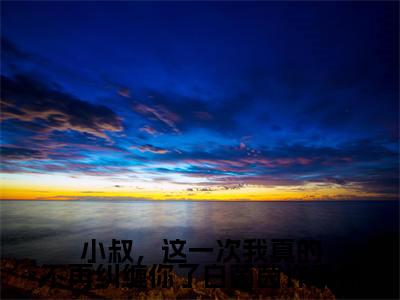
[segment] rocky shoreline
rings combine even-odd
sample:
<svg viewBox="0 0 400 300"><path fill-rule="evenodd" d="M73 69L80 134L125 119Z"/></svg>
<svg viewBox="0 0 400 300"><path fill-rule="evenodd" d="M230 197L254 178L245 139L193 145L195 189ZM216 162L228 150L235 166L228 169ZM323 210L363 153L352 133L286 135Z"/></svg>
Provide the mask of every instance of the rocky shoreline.
<svg viewBox="0 0 400 300"><path fill-rule="evenodd" d="M19 260L11 258L6 258L1 260L0 271L1 269L1 299L23 298L28 299L336 299L331 290L326 287L322 289L312 286L300 285L298 280L290 279L284 274L280 272L280 288L256 288L249 291L242 291L234 289L205 288L204 281L193 279L193 283L192 288L182 288L185 278L172 273L173 279L173 286L169 288L147 288L143 289L133 288L115 287L110 285L106 288L72 289L69 283L69 279L70 266L66 265L54 267L48 265L38 266L34 260L27 259ZM50 272L55 275L49 276ZM53 284L55 279L56 285Z"/></svg>

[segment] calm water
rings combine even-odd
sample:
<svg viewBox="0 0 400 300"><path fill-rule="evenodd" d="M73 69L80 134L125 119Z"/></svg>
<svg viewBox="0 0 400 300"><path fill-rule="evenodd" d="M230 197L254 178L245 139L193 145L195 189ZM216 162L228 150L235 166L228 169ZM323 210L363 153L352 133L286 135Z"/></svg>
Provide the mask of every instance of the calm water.
<svg viewBox="0 0 400 300"><path fill-rule="evenodd" d="M107 244L114 238L134 240L134 256L143 255L145 263L161 263L163 257L162 246L164 238L187 240L190 247L214 247L216 252L210 255L198 254L188 254L188 260L198 262L216 262L217 252L216 239L275 238L314 238L322 241L324 262L331 264L342 275L329 283L338 293L347 296L358 296L362 293L372 296L382 290L397 290L392 278L397 270L399 206L398 202L259 202L164 202L142 201L130 202L108 201L85 202L13 201L1 201L1 220L2 256L25 257L35 258L40 263L79 263L84 242L94 238ZM387 283L376 282L379 275L373 272L381 272L387 279ZM372 287L368 287L369 280L376 284ZM368 279L363 271L370 272Z"/></svg>

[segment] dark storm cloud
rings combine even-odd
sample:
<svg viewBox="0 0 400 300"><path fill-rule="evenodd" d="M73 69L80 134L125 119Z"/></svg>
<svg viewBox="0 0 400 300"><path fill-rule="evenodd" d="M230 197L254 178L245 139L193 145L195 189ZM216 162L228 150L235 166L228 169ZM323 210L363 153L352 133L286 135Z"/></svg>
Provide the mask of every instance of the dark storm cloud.
<svg viewBox="0 0 400 300"><path fill-rule="evenodd" d="M111 132L120 131L123 129L121 120L113 111L102 105L93 104L86 102L66 93L47 86L37 80L25 75L18 75L11 79L1 75L1 83L2 87L1 96L1 120L17 120L26 122L41 121L46 131L59 130L57 131L73 130L82 133L87 133L101 138L108 139L106 132Z"/></svg>

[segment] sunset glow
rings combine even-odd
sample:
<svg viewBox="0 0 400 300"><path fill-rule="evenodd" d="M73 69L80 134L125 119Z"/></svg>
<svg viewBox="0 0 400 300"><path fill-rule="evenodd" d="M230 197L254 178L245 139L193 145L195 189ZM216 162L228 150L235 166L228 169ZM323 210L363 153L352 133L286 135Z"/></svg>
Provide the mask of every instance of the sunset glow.
<svg viewBox="0 0 400 300"><path fill-rule="evenodd" d="M398 199L398 146L399 136L397 72L398 56L384 49L398 50L397 35L391 22L394 11L390 5L375 7L372 2L359 7L356 14L350 3L276 5L271 2L265 10L262 3L235 3L226 14L222 3L182 5L157 3L99 3L95 6L82 2L78 11L89 11L95 21L88 22L84 15L77 15L73 3L63 3L61 11L45 2L34 5L10 2L3 6L1 69L1 198L10 200L123 199L176 200L301 200ZM341 21L340 25L330 17L334 13Z"/></svg>

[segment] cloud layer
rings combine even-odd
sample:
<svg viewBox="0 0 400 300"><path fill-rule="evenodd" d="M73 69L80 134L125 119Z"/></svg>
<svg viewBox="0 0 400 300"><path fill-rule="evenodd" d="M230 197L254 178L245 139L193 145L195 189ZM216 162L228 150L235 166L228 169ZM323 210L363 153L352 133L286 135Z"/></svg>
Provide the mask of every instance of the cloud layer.
<svg viewBox="0 0 400 300"><path fill-rule="evenodd" d="M399 194L399 102L399 57L398 3L322 3L318 6L299 3L292 5L263 2L207 5L201 2L184 5L132 4L125 7L104 4L80 6L82 14L77 15L73 5L64 7L62 15L58 14L54 3L44 3L39 7L31 3L2 4L5 17L2 21L4 32L1 41L1 168L8 188L18 183L23 192L25 182L34 182L38 176L47 176L46 185L56 180L58 190L77 190L67 185L70 179L90 183L83 191L87 194L118 192L151 198L195 197L203 199L254 199L271 198L338 199L397 199ZM90 13L94 21L87 24L85 13Z"/></svg>

